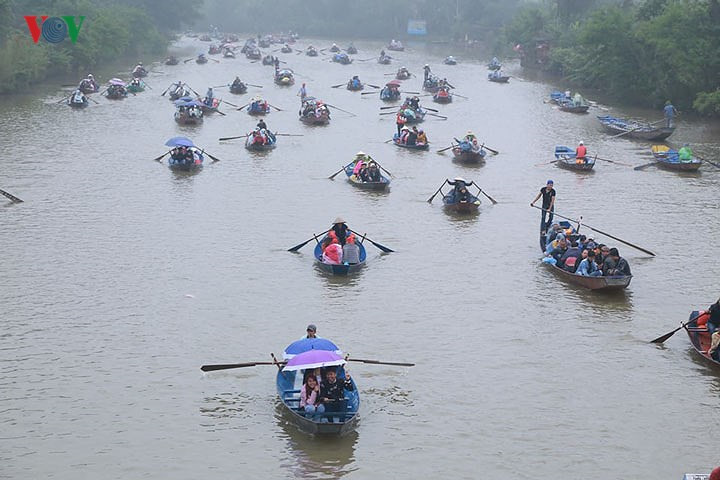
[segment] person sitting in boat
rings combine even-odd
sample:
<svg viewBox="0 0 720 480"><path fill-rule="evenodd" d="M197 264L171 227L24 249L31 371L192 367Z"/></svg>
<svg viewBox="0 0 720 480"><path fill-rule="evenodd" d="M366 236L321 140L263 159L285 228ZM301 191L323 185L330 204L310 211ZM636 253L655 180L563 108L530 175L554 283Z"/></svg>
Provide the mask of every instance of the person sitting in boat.
<svg viewBox="0 0 720 480"><path fill-rule="evenodd" d="M338 241L343 246L349 230L344 220L340 217L336 217L334 221L331 229L334 233Z"/></svg>
<svg viewBox="0 0 720 480"><path fill-rule="evenodd" d="M708 354L712 359L716 361L720 361L720 329L711 334L711 344L708 350ZM717 470L718 472L718 477L720 477L720 466Z"/></svg>
<svg viewBox="0 0 720 480"><path fill-rule="evenodd" d="M446 183L454 187L449 196L453 197L453 202L457 203L460 202L467 202L471 200L471 195L467 189L469 186L473 185L473 182L467 182L464 178L460 177L456 177L453 181L446 179Z"/></svg>
<svg viewBox="0 0 720 480"><path fill-rule="evenodd" d="M300 409L304 410L306 417L312 418L315 422L320 417L314 415L317 413L321 414L325 412L325 406L321 403L319 403L320 387L315 376L311 374L307 376L306 383L301 387L300 402Z"/></svg>
<svg viewBox="0 0 720 480"><path fill-rule="evenodd" d="M198 118L202 116L202 112L199 107L198 107L194 105L190 107L189 107L187 111L188 111L188 115L193 118Z"/></svg>
<svg viewBox="0 0 720 480"><path fill-rule="evenodd" d="M681 163L682 162L688 163L693 161L693 153L691 149L687 143L686 143L679 149L678 153L678 157Z"/></svg>
<svg viewBox="0 0 720 480"><path fill-rule="evenodd" d="M262 134L260 130L261 129L255 129L251 134L252 140L251 145L255 145L256 144L261 145L265 144L265 139Z"/></svg>
<svg viewBox="0 0 720 480"><path fill-rule="evenodd" d="M357 177L363 182L368 182L371 180L370 179L366 162L362 162L361 166L358 172Z"/></svg>
<svg viewBox="0 0 720 480"><path fill-rule="evenodd" d="M580 249L577 241L573 241L570 246L560 258L560 259L556 265L570 272L574 272L577 267L579 262L578 258L581 257L581 249Z"/></svg>
<svg viewBox="0 0 720 480"><path fill-rule="evenodd" d="M368 172L369 180L373 182L379 182L382 180L382 176L379 168L376 162L372 161L371 161L368 166Z"/></svg>
<svg viewBox="0 0 720 480"><path fill-rule="evenodd" d="M576 163L579 164L585 164L586 162L587 149L585 146L583 141L580 141L578 146L576 149Z"/></svg>
<svg viewBox="0 0 720 480"><path fill-rule="evenodd" d="M418 132L416 143L418 145L424 145L428 143L428 140L424 130L420 129Z"/></svg>
<svg viewBox="0 0 720 480"><path fill-rule="evenodd" d="M416 145L417 142L418 132L417 126L413 126L411 130L409 132L406 138L404 143L408 145Z"/></svg>
<svg viewBox="0 0 720 480"><path fill-rule="evenodd" d="M147 70L143 67L143 63L139 62L133 70L132 72L133 76L146 75L147 75Z"/></svg>
<svg viewBox="0 0 720 480"><path fill-rule="evenodd" d="M720 299L705 310L699 313L698 317L701 318L704 316L707 316L706 327L711 334L716 331L720 331ZM700 326L701 321L698 321L698 326Z"/></svg>
<svg viewBox="0 0 720 480"><path fill-rule="evenodd" d="M491 65L495 66L500 65L499 59L495 56L494 56L491 61Z"/></svg>
<svg viewBox="0 0 720 480"><path fill-rule="evenodd" d="M318 338L322 338L317 336L316 331L317 333L317 328L315 324L309 324L306 329L306 335L300 338L303 339Z"/></svg>
<svg viewBox="0 0 720 480"><path fill-rule="evenodd" d="M397 128L398 136L401 135L403 127L404 127L407 122L407 118L403 115L403 110L399 111L396 117L396 124Z"/></svg>
<svg viewBox="0 0 720 480"><path fill-rule="evenodd" d="M603 274L606 276L630 276L631 274L630 268L628 262L623 258L619 256L618 249L613 247L609 249L609 255L607 260L611 260L613 265L603 270Z"/></svg>
<svg viewBox="0 0 720 480"><path fill-rule="evenodd" d="M579 265L576 271L578 275L586 276L590 276L594 277L603 275L599 269L595 261L595 252L592 250L587 250L587 257L582 260Z"/></svg>
<svg viewBox="0 0 720 480"><path fill-rule="evenodd" d="M407 144L407 140L409 135L410 129L406 126L404 126L401 130L401 135L400 133L399 139L402 144Z"/></svg>
<svg viewBox="0 0 720 480"><path fill-rule="evenodd" d="M420 107L419 104L420 100L419 97L415 96L413 96L413 97L409 99L409 105L412 109L417 111Z"/></svg>
<svg viewBox="0 0 720 480"><path fill-rule="evenodd" d="M359 247L356 243L356 237L354 233L352 233L347 237L347 241L343 247L343 263L351 265L358 264L360 261L359 257L360 253Z"/></svg>
<svg viewBox="0 0 720 480"><path fill-rule="evenodd" d="M361 81L359 80L359 76L355 75L355 77L354 75L350 81L350 84L351 88L355 89L359 89L361 86Z"/></svg>
<svg viewBox="0 0 720 480"><path fill-rule="evenodd" d="M87 104L88 100L84 93L83 93L81 89L76 89L71 96L71 102L77 104L84 103L82 104Z"/></svg>
<svg viewBox="0 0 720 480"><path fill-rule="evenodd" d="M342 264L342 247L339 243L337 239L330 237L330 244L326 246L323 252L322 257L322 262L328 264L334 265L338 265Z"/></svg>
<svg viewBox="0 0 720 480"><path fill-rule="evenodd" d="M340 383L337 378L337 371L333 368L329 368L326 373L326 378L322 385L320 391L320 401L325 407L325 412L343 412L347 411L344 390L354 391L354 387L351 381L350 375L345 368L345 379L343 383ZM340 417L332 417L330 421L339 422L344 418Z"/></svg>
<svg viewBox="0 0 720 480"><path fill-rule="evenodd" d="M555 259L557 265L559 266L560 260L565 253L568 249L568 245L567 238L564 234L559 234L556 238L551 244L550 248L546 251L546 255Z"/></svg>

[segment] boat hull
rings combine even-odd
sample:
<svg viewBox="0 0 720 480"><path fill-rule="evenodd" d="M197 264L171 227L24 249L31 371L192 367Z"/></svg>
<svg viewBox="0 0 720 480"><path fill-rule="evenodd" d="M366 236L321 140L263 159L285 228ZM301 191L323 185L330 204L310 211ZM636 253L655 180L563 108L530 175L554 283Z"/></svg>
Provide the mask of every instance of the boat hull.
<svg viewBox="0 0 720 480"><path fill-rule="evenodd" d="M664 127L656 128L648 124L642 124L626 121L622 119L609 116L597 116L606 131L615 134L638 139L654 141L660 141L669 137L674 131L676 127Z"/></svg>
<svg viewBox="0 0 720 480"><path fill-rule="evenodd" d="M365 248L362 243L358 241L357 244L360 250L359 258L360 262L356 264L348 265L343 264L337 265L333 264L329 264L322 262L322 250L320 242L316 245L314 250L315 264L318 268L330 274L338 276L347 276L355 273L365 266L367 254Z"/></svg>
<svg viewBox="0 0 720 480"><path fill-rule="evenodd" d="M355 165L354 163L345 167L345 173L347 177L348 182L357 188L365 190L380 191L384 191L388 189L390 185L390 179L386 177L381 175L381 181L373 182L364 182L357 179L353 174L353 170Z"/></svg>
<svg viewBox="0 0 720 480"><path fill-rule="evenodd" d="M471 164L477 164L484 163L486 154L484 150L481 150L477 152L469 151L464 151L460 148L455 148L451 149L454 157L453 160L460 163Z"/></svg>
<svg viewBox="0 0 720 480"><path fill-rule="evenodd" d="M685 328L691 343L696 352L705 360L716 367L720 367L720 363L711 357L707 352L711 344L711 336L707 328L698 328L697 319L700 313L699 311L693 311L690 315L689 320Z"/></svg>
<svg viewBox="0 0 720 480"><path fill-rule="evenodd" d="M299 120L303 123L307 125L325 125L329 124L329 117L325 115L318 117L314 115L310 115L312 116L299 117Z"/></svg>
<svg viewBox="0 0 720 480"><path fill-rule="evenodd" d="M443 196L443 208L447 213L460 214L464 215L478 213L480 204L480 202L476 197L472 197L476 199L469 202L453 202L450 196Z"/></svg>
<svg viewBox="0 0 720 480"><path fill-rule="evenodd" d="M416 150L425 151L429 149L429 144L415 145L408 145L401 143L401 141L397 137L393 139L393 143L397 146L403 148L411 150Z"/></svg>
<svg viewBox="0 0 720 480"><path fill-rule="evenodd" d="M488 77L489 81L496 83L508 83L510 78L509 76L502 76L498 77L490 76Z"/></svg>

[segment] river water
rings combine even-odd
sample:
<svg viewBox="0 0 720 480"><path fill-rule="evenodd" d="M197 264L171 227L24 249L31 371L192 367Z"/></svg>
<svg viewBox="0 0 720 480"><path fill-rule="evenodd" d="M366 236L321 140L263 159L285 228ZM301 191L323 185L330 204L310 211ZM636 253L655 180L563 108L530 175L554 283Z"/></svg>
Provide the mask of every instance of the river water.
<svg viewBox="0 0 720 480"><path fill-rule="evenodd" d="M272 68L244 59L154 67L147 81L154 89L119 102L103 99L81 112L56 103L61 93L57 87L0 99L1 186L26 202L2 205L0 300L0 479L240 478L582 478L586 479L681 478L683 472L708 471L720 461L712 439L719 426L720 377L695 354L682 331L659 348L647 342L677 326L690 312L716 301L720 264L713 262L707 239L720 235L717 205L718 171L707 164L694 176L599 162L593 174L581 175L549 165L555 143L574 146L579 139L601 157L634 165L650 162L649 144L603 134L595 117L563 113L542 102L558 86L523 78L519 67L509 66L510 84L488 83L483 63L414 44L390 67L370 61L343 66L303 55L280 55L298 74L298 85L285 89L272 84ZM309 322L355 357L417 363L413 368L350 364L362 400L358 431L341 439L316 439L298 431L279 409L272 365L202 374L201 364L268 360L303 334ZM556 211L656 252L655 259L610 240L630 262L635 277L626 293L602 296L562 283L540 264L537 242L538 212L527 205L550 177L556 182ZM404 83L418 92L425 62L466 96L447 106L432 105L449 120L428 117L423 125L434 148L424 153L405 151L386 143L396 128L392 116L378 116L379 97L330 88L357 74L366 82L382 85L402 63L419 76ZM194 129L175 125L171 103L159 94L173 81L183 80L200 93L236 77L265 87L237 97L217 89L217 94L240 106L256 91L280 109L265 118L271 129L303 137L280 137L277 149L265 155L247 153L240 140L220 143L217 138L247 133L257 120L230 107ZM336 215L396 253L382 254L368 243L368 266L354 278L330 278L313 267L312 242L296 255L285 250L328 228ZM477 216L462 219L444 214L440 201L426 202L444 179L459 175L474 180L499 203L484 202ZM369 153L396 176L387 195L357 191L340 177L327 180L359 150ZM220 160L194 175L176 174L152 159L164 152L166 138L186 134ZM434 153L470 129L500 154L475 169L452 163L450 155ZM358 116L335 111L329 127L305 127L297 119L299 81L307 82L309 93ZM691 144L717 160L718 123L681 118L672 140ZM207 44L185 37L172 49L184 59L207 49ZM357 42L360 59L376 57L381 43ZM611 113L657 119L660 113L608 107ZM440 64L446 53L461 57L456 67ZM97 72L104 80L118 72Z"/></svg>

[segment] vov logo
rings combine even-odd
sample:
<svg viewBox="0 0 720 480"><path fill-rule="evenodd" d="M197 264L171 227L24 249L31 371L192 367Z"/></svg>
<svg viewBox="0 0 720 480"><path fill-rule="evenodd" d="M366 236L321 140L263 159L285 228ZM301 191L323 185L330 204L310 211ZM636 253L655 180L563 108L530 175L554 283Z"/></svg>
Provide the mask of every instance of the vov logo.
<svg viewBox="0 0 720 480"><path fill-rule="evenodd" d="M39 16L40 22L38 24L38 15L24 16L34 43L38 43L41 35L46 42L53 43L59 43L69 36L72 43L76 43L79 32L84 20L85 16L79 16L79 23L76 25L74 16L65 16L57 17Z"/></svg>

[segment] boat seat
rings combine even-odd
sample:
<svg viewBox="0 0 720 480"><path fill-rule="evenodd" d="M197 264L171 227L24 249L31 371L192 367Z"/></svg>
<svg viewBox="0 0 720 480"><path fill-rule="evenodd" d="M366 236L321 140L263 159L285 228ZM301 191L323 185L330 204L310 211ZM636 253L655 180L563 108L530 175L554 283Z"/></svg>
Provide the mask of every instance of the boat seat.
<svg viewBox="0 0 720 480"><path fill-rule="evenodd" d="M710 331L706 328L690 327L688 327L687 330L691 332L706 332Z"/></svg>
<svg viewBox="0 0 720 480"><path fill-rule="evenodd" d="M283 390L283 396L290 394L300 393L301 390L299 389L295 389L293 390Z"/></svg>

